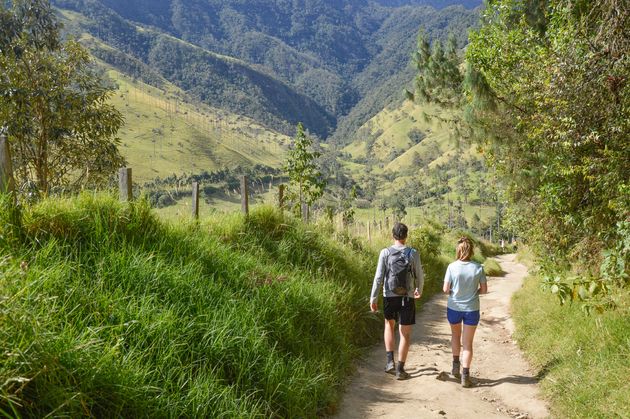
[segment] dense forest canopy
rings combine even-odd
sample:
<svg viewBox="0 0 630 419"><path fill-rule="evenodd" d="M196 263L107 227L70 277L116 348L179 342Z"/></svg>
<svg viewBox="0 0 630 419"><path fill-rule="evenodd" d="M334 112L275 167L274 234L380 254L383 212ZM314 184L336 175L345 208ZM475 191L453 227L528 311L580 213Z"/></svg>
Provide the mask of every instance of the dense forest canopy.
<svg viewBox="0 0 630 419"><path fill-rule="evenodd" d="M477 21L477 12L458 5L437 10L423 2L407 2L396 6L365 0L335 2L316 0L297 2L252 0L248 1L197 0L185 1L54 0L53 4L63 9L79 12L83 17L72 23L73 31L86 32L113 49L96 43L90 46L96 56L124 71L137 74L138 60L205 103L251 116L270 127L290 133L300 120L308 130L323 138L331 135L343 116L344 138L381 109L391 97L400 97L400 89L380 88L411 80L409 53L418 29L423 26L431 38L444 38L450 33L455 34L461 47L465 44L468 29ZM469 8L477 2L462 1Z"/></svg>
<svg viewBox="0 0 630 419"><path fill-rule="evenodd" d="M416 96L423 100L462 108L468 117L450 121L458 131L471 133L486 150L490 160L506 183L512 223L530 242L541 257L543 270L551 289L564 300L579 299L591 302L598 308L615 304L615 287L627 285L630 277L630 188L628 176L630 172L630 149L628 145L630 97L630 7L625 0L608 0L594 3L559 0L502 0L491 2L483 14L481 28L473 32L466 53L466 75L456 70L464 68L453 49L434 43L430 51L428 42L421 40L419 47Z"/></svg>

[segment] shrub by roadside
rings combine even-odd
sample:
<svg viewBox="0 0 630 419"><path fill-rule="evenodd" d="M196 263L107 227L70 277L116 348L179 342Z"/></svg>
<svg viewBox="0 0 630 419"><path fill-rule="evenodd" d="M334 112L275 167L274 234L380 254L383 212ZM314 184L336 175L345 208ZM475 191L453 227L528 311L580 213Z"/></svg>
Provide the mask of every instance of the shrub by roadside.
<svg viewBox="0 0 630 419"><path fill-rule="evenodd" d="M538 368L543 391L550 402L553 417L582 418L630 417L630 380L630 293L626 292L618 298L620 303L616 309L588 316L578 304L559 305L556 296L541 291L538 277L531 277L526 280L524 287L514 295L512 303L516 327L515 337L533 365Z"/></svg>

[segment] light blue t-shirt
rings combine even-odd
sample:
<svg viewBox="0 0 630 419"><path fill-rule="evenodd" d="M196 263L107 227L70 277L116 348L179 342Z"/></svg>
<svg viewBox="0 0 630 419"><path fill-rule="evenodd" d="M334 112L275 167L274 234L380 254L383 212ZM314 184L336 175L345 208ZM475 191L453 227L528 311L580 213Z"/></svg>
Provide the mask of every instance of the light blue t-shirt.
<svg viewBox="0 0 630 419"><path fill-rule="evenodd" d="M473 261L465 261L457 260L449 265L445 274L444 283L449 282L451 285L447 306L450 309L462 312L468 312L480 310L479 297L479 284L487 282L483 268L481 265Z"/></svg>

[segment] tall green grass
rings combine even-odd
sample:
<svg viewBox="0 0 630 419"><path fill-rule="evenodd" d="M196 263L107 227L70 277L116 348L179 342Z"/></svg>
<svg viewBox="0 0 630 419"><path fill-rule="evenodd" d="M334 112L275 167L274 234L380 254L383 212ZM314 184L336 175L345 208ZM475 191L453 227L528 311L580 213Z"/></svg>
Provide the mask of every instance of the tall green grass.
<svg viewBox="0 0 630 419"><path fill-rule="evenodd" d="M532 362L539 370L542 388L551 405L551 416L559 418L625 418L630 416L630 294L626 291L619 296L617 309L589 316L577 305L559 305L556 297L540 290L538 277L529 277L524 286L513 298L513 310L516 326L516 338Z"/></svg>
<svg viewBox="0 0 630 419"><path fill-rule="evenodd" d="M367 312L367 303L376 254L355 240L344 240L314 226L305 226L269 208L258 208L247 218L240 215L219 216L199 223L170 224L159 221L145 202L121 204L109 197L86 194L74 199L50 199L22 211L21 227L9 216L5 200L0 211L0 354L0 414L7 416L186 417L312 417L334 409L340 389L363 345L374 342L381 331L381 322Z"/></svg>

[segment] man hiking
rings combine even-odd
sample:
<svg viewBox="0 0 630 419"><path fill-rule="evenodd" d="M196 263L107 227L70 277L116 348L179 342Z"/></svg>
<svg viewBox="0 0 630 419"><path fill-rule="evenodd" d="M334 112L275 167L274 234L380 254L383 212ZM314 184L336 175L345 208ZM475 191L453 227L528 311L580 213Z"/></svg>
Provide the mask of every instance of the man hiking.
<svg viewBox="0 0 630 419"><path fill-rule="evenodd" d="M407 225L400 223L396 223L392 230L394 242L393 246L383 249L380 254L371 292L370 301L370 307L373 313L378 310L378 298L379 288L383 287L384 337L387 359L385 371L391 374L395 373L398 380L403 380L409 378L409 374L404 370L404 366L410 345L411 327L415 322L415 299L420 299L423 287L424 277L419 254L416 250L405 245L408 233ZM397 320L399 324L400 341L398 351L398 366L394 363L395 325Z"/></svg>

